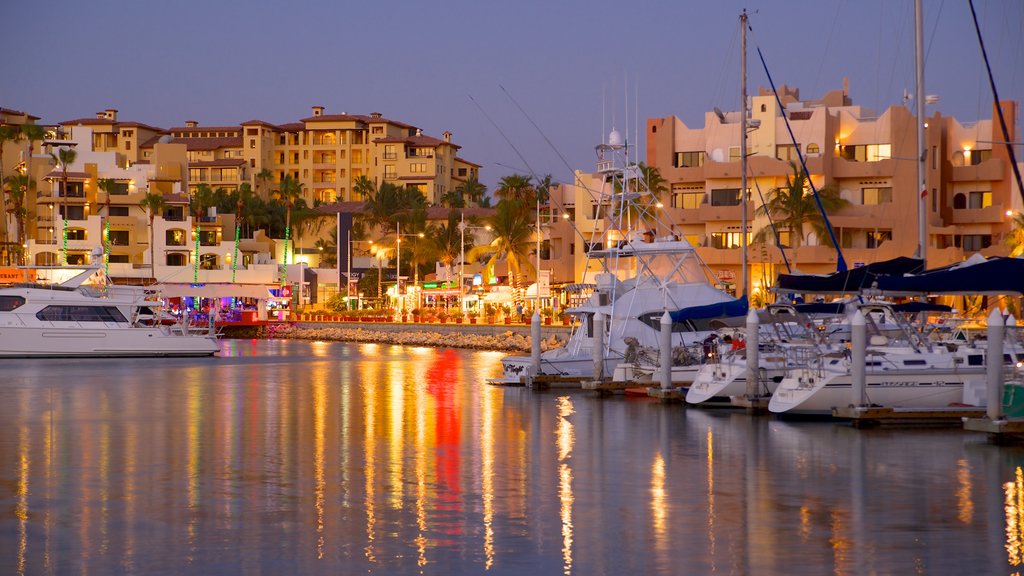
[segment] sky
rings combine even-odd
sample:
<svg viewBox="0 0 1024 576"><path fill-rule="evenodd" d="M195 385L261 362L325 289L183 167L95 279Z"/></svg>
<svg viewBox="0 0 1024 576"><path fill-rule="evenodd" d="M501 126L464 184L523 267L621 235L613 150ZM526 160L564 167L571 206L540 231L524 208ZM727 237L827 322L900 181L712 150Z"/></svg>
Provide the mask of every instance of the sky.
<svg viewBox="0 0 1024 576"><path fill-rule="evenodd" d="M119 119L169 128L194 119L202 125L233 125L253 119L286 124L311 115L310 106L324 105L327 113L376 113L420 127L433 137L450 130L463 158L482 165L481 180L492 189L501 177L517 171L571 183L573 170L594 170L594 148L614 126L642 150L645 119L675 115L692 127L702 127L706 110L739 110L740 76L739 15L745 7L750 14L748 92L768 84L756 50L760 47L776 83L799 87L803 98L816 99L848 80L853 103L879 111L902 103L905 90L914 91L913 0L692 0L611 2L606 0L468 0L352 2L341 1L185 0L14 1L3 8L4 33L0 37L0 106L26 111L49 123L91 116L107 107L119 109ZM992 98L967 0L924 0L925 92L941 98L928 108L970 123L990 116ZM1001 99L1024 100L1024 0L975 0L976 8Z"/></svg>

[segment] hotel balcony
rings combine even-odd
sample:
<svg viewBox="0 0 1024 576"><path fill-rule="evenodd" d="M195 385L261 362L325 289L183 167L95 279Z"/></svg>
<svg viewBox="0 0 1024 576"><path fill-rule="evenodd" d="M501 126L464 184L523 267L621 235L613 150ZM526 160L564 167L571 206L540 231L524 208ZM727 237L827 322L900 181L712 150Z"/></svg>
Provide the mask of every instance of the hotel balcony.
<svg viewBox="0 0 1024 576"><path fill-rule="evenodd" d="M999 181L1004 179L1005 170L1002 158L990 158L979 164L968 166L956 166L952 167L951 180L955 182L988 181Z"/></svg>
<svg viewBox="0 0 1024 576"><path fill-rule="evenodd" d="M698 222L734 221L738 223L742 220L742 206L739 204L728 206L714 206L706 203L694 210L683 210L681 214L683 223ZM755 203L749 201L747 205L748 217L751 222L754 218Z"/></svg>
<svg viewBox="0 0 1024 576"><path fill-rule="evenodd" d="M973 209L969 208L961 209L953 209L951 212L951 223L955 225L984 224L1001 224L1005 218L1005 214L1006 208L1001 205L993 205L988 207Z"/></svg>
<svg viewBox="0 0 1024 576"><path fill-rule="evenodd" d="M890 177L894 175L896 171L896 161L891 159L871 162L865 162L853 161L838 157L835 157L832 164L833 170L833 177L837 179L848 178L881 178Z"/></svg>

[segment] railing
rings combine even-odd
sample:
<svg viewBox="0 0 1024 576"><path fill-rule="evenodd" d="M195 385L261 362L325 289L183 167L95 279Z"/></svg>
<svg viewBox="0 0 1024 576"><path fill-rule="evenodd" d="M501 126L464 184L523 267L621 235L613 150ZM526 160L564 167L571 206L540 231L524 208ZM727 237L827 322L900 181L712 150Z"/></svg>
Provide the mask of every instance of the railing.
<svg viewBox="0 0 1024 576"><path fill-rule="evenodd" d="M383 159L388 160L393 160L397 159L397 153L391 152L393 153L384 153L383 155Z"/></svg>

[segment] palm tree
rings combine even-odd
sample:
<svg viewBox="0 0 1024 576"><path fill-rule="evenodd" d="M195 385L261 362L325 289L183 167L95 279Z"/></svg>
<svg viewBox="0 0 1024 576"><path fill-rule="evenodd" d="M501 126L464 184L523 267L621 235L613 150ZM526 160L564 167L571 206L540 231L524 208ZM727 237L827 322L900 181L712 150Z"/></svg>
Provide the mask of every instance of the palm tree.
<svg viewBox="0 0 1024 576"><path fill-rule="evenodd" d="M1010 250L1009 256L1014 257L1018 257L1024 254L1024 213L1016 213L1013 217L1012 222L1012 228L1005 239L1005 244Z"/></svg>
<svg viewBox="0 0 1024 576"><path fill-rule="evenodd" d="M376 192L376 188L372 181L365 176L358 176L353 184L353 193L363 199L366 200L370 199Z"/></svg>
<svg viewBox="0 0 1024 576"><path fill-rule="evenodd" d="M239 242L241 234L241 229L244 221L245 209L248 203L250 202L254 195L251 185L247 183L243 183L234 191L235 207L235 226L234 253L232 261L232 282L234 282L238 262Z"/></svg>
<svg viewBox="0 0 1024 576"><path fill-rule="evenodd" d="M166 206L166 201L162 195L154 193L147 192L143 198L139 201L139 206L147 211L149 216L150 247L151 265L151 278L155 283L155 257L154 224L155 218L158 213L162 213Z"/></svg>
<svg viewBox="0 0 1024 576"><path fill-rule="evenodd" d="M508 200L517 202L522 206L531 206L536 200L537 191L533 186L532 177L518 174L513 174L501 178L499 182L498 187L495 191L495 195L501 200Z"/></svg>
<svg viewBox="0 0 1024 576"><path fill-rule="evenodd" d="M662 194L668 191L667 180L660 175L660 170L656 167L651 167L640 161L638 168L645 187L649 190L655 199L660 199Z"/></svg>
<svg viewBox="0 0 1024 576"><path fill-rule="evenodd" d="M488 188L478 180L475 173L471 173L465 181L455 188L464 203L468 202L479 205Z"/></svg>
<svg viewBox="0 0 1024 576"><path fill-rule="evenodd" d="M0 183L6 182L3 172L3 153L4 145L8 142L16 142L21 136L20 130L15 126L0 126ZM0 184L0 226L2 226L2 241L5 247L9 241L7 210L7 202L4 188Z"/></svg>
<svg viewBox="0 0 1024 576"><path fill-rule="evenodd" d="M27 140L26 173L32 179L32 158L34 146L34 142L44 140L46 135L46 129L41 126L33 124L23 124L21 127L22 137ZM33 182L33 187L38 183Z"/></svg>
<svg viewBox="0 0 1024 576"><path fill-rule="evenodd" d="M426 253L434 256L436 260L444 264L449 280L453 275L453 263L465 252L470 252L473 247L472 235L465 237L459 228L460 217L458 212L453 210L449 214L447 223L433 226L427 229L426 234L427 241L426 245L427 249ZM465 246L461 245L464 237L466 241Z"/></svg>
<svg viewBox="0 0 1024 576"><path fill-rule="evenodd" d="M765 204L757 208L756 215L771 215L776 227L789 232L793 248L798 248L806 238L804 231L804 223L809 224L813 233L831 247L831 241L825 223L812 194L807 192L808 183L805 174L791 162L793 177L788 177L785 186L771 189L768 193L768 198ZM849 205L849 201L842 199L833 187L825 187L818 190L818 196L826 213L833 213ZM760 229L755 235L754 241L764 241L772 232L771 226Z"/></svg>
<svg viewBox="0 0 1024 576"><path fill-rule="evenodd" d="M485 268L488 275L493 276L494 265L502 259L507 262L517 303L521 298L521 275L533 269L529 256L534 245L535 235L529 213L522 210L517 202L504 200L498 203L495 214L489 220L493 240L488 244L473 248L467 256L470 260L477 260L483 257L487 257Z"/></svg>
<svg viewBox="0 0 1024 576"><path fill-rule="evenodd" d="M60 147L55 155L51 153L54 162L60 166L61 170L61 192L63 199L62 231L61 264L67 265L67 239L68 201L67 176L69 165L73 163L77 156L77 151L72 148L64 147Z"/></svg>
<svg viewBox="0 0 1024 576"><path fill-rule="evenodd" d="M302 183L288 175L285 175L279 184L278 188L273 191L279 199L283 202L286 209L286 220L285 235L284 256L283 261L285 266L287 266L288 260L288 244L290 239L292 210L296 202L302 198L303 192L303 187Z"/></svg>
<svg viewBox="0 0 1024 576"><path fill-rule="evenodd" d="M104 243L104 259L105 265L109 266L110 244L109 232L111 203L111 194L116 188L116 180L109 178L102 178L97 180L97 185L99 189L105 192L105 206L106 210L104 226L101 227ZM105 272L109 271L108 267Z"/></svg>
<svg viewBox="0 0 1024 576"><path fill-rule="evenodd" d="M25 255L22 247L25 241L25 220L26 211L25 206L26 200L29 196L29 190L34 187L34 181L26 174L16 174L7 178L7 182L9 186L12 208L15 217L16 225L18 230L16 251L21 255L20 261L25 264Z"/></svg>
<svg viewBox="0 0 1024 576"><path fill-rule="evenodd" d="M320 268L328 267L332 268L337 266L337 227L331 227L328 233L328 239L321 238L316 241L315 246L320 253Z"/></svg>
<svg viewBox="0 0 1024 576"><path fill-rule="evenodd" d="M264 168L254 176L257 186L256 193L260 193L264 192L267 185L273 178L273 173L268 169ZM268 195L264 193L260 196L265 197Z"/></svg>

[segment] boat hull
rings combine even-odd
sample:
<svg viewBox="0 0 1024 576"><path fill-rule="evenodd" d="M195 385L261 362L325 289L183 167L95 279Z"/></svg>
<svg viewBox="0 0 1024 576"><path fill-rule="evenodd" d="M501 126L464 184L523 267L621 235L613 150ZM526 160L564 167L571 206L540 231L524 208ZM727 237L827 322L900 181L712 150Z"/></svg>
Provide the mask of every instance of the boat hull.
<svg viewBox="0 0 1024 576"><path fill-rule="evenodd" d="M199 336L185 336L168 334L165 329L158 327L113 327L106 325L92 329L88 327L0 327L0 358L73 357L192 357L211 356L220 350L216 338Z"/></svg>
<svg viewBox="0 0 1024 576"><path fill-rule="evenodd" d="M985 377L983 370L971 370L962 369L954 371L867 372L865 386L867 401L872 404L894 408L940 408L964 403L964 388ZM848 372L840 372L799 370L792 373L779 384L769 403L769 410L774 413L807 414L819 415L832 413L833 408L855 404L853 397L852 378Z"/></svg>

